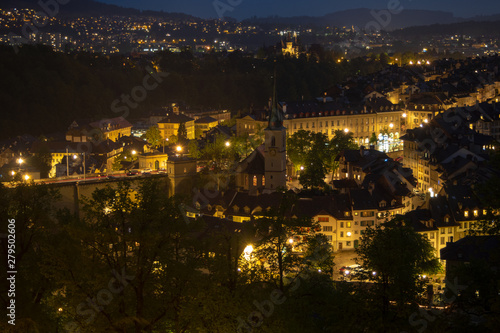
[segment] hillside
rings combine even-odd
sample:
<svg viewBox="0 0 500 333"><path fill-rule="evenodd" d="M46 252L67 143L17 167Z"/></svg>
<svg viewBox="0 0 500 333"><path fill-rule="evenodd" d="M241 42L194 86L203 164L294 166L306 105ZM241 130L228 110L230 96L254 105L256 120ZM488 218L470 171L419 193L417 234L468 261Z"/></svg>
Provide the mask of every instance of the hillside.
<svg viewBox="0 0 500 333"><path fill-rule="evenodd" d="M143 11L131 8L125 8L114 5L106 4L91 0L71 0L65 5L60 5L60 11L57 15L58 17L89 16L111 15L132 16L148 15L149 16L157 16L172 20L183 20L196 19L193 16L181 13L168 13L160 11ZM0 8L31 8L36 10L40 10L42 9L38 3L40 0L0 0Z"/></svg>

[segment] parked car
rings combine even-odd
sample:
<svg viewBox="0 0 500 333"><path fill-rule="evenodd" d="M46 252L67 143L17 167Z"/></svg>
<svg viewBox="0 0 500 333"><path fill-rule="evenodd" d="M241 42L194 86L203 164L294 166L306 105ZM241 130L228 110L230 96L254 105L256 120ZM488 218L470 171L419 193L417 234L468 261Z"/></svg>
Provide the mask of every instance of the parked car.
<svg viewBox="0 0 500 333"><path fill-rule="evenodd" d="M360 264L355 264L353 265L347 266L343 266L340 270L340 272L344 279L350 279L348 280L355 279L363 280L372 279L375 275L376 277L376 272L367 270L359 265Z"/></svg>

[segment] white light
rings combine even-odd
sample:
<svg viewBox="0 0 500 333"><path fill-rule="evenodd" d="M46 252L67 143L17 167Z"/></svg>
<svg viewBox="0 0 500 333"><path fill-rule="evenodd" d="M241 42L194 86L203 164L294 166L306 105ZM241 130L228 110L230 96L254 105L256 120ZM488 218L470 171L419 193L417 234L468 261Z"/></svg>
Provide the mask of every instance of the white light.
<svg viewBox="0 0 500 333"><path fill-rule="evenodd" d="M352 235L351 232L347 232L347 236L350 237Z"/></svg>
<svg viewBox="0 0 500 333"><path fill-rule="evenodd" d="M225 144L226 147L229 147L230 146L230 142L228 141L226 141Z"/></svg>
<svg viewBox="0 0 500 333"><path fill-rule="evenodd" d="M402 115L403 118L406 118L407 116L406 112L405 114L404 112Z"/></svg>
<svg viewBox="0 0 500 333"><path fill-rule="evenodd" d="M182 151L182 147L181 146L177 146L176 148L177 152L181 152Z"/></svg>
<svg viewBox="0 0 500 333"><path fill-rule="evenodd" d="M29 180L30 176L28 175L26 175L24 176L25 180Z"/></svg>
<svg viewBox="0 0 500 333"><path fill-rule="evenodd" d="M291 237L288 241L291 245L294 241Z"/></svg>
<svg viewBox="0 0 500 333"><path fill-rule="evenodd" d="M344 131L346 133L350 132L349 131L349 129L345 128Z"/></svg>
<svg viewBox="0 0 500 333"><path fill-rule="evenodd" d="M395 126L394 125L393 123L390 123L389 126L391 129Z"/></svg>
<svg viewBox="0 0 500 333"><path fill-rule="evenodd" d="M251 255L253 251L254 250L252 245L247 245L244 250L243 253L244 251L244 257L246 260L250 260L251 256Z"/></svg>
<svg viewBox="0 0 500 333"><path fill-rule="evenodd" d="M424 119L424 122L427 123L428 123L428 119Z"/></svg>

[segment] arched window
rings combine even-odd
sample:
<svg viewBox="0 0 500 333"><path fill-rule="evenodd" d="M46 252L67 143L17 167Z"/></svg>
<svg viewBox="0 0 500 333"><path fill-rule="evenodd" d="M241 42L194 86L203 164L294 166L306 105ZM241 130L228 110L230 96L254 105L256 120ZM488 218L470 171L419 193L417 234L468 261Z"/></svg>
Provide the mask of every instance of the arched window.
<svg viewBox="0 0 500 333"><path fill-rule="evenodd" d="M253 186L257 186L257 176L254 175L253 178Z"/></svg>

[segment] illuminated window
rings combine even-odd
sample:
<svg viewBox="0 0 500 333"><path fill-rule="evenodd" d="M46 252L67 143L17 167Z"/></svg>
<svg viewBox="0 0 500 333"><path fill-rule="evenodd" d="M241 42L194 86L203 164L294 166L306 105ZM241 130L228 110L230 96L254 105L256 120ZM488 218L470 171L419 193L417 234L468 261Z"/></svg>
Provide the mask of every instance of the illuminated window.
<svg viewBox="0 0 500 333"><path fill-rule="evenodd" d="M262 186L265 186L265 176L262 176Z"/></svg>
<svg viewBox="0 0 500 333"><path fill-rule="evenodd" d="M253 179L253 186L257 186L257 178L254 174Z"/></svg>
<svg viewBox="0 0 500 333"><path fill-rule="evenodd" d="M473 214L474 212L474 216L478 216L478 211L476 210L474 210Z"/></svg>
<svg viewBox="0 0 500 333"><path fill-rule="evenodd" d="M347 228L351 228L351 222L346 222L346 226Z"/></svg>
<svg viewBox="0 0 500 333"><path fill-rule="evenodd" d="M467 217L468 217L468 211L464 211L464 216Z"/></svg>

